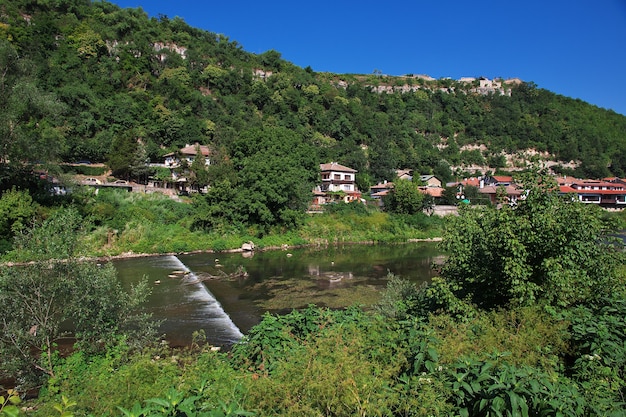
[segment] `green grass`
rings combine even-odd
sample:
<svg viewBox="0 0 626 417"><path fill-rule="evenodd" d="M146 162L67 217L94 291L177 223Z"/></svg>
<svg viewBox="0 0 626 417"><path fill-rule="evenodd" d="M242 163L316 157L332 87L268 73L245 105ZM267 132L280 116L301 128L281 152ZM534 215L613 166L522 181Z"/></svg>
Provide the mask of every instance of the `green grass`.
<svg viewBox="0 0 626 417"><path fill-rule="evenodd" d="M376 210L356 210L335 211L331 213L310 215L298 229L277 228L260 233L253 227L203 231L191 229L195 207L185 202L177 202L164 195L121 192L117 190L102 190L98 195L83 195L78 202L85 217L91 221L92 226L83 239L82 256L109 256L127 253L171 253L207 250L218 252L240 248L243 243L251 241L260 249L277 247L356 242L396 243L439 236L443 222L440 218L423 215L403 216L392 215Z"/></svg>

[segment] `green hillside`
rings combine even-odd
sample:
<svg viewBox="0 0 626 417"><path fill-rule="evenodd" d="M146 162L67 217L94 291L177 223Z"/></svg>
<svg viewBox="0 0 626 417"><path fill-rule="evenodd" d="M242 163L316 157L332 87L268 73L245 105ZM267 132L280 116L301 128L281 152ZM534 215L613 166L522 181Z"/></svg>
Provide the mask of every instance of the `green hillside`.
<svg viewBox="0 0 626 417"><path fill-rule="evenodd" d="M505 170L516 168L506 163L505 154L521 154L533 150L554 161L574 164L554 169L585 177L626 176L626 117L537 87L531 82L507 85L511 95L473 93L475 83L407 77L319 73L287 63L276 50L253 55L225 36L190 27L181 18L150 18L142 9L122 9L106 1L68 0L1 0L0 5L1 160L3 168L19 163L73 161L110 162L120 173L131 174L133 155L144 151L152 161L159 161L163 155L190 143L208 144L225 159L233 156L233 145L243 130L282 127L296 134L299 142L315 149L314 162L336 161L359 170L359 185L363 188L382 179L393 179L393 169L411 168L421 173L434 173L446 179L477 166ZM375 86L420 86L390 93L372 91ZM3 189L15 182L13 166L1 176Z"/></svg>

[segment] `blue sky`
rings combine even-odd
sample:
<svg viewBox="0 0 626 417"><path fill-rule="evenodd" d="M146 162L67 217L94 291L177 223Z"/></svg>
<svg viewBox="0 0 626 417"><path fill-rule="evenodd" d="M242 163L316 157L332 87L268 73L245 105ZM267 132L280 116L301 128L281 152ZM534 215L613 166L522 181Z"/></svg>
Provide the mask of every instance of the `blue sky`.
<svg viewBox="0 0 626 417"><path fill-rule="evenodd" d="M626 0L527 0L523 2L493 1L474 2L447 0L392 0L382 1L360 0L275 1L223 0L112 0L121 7L140 7L151 16L181 17L191 26L222 34L237 42L248 52L261 53L272 49L281 53L282 58L302 67L310 66L314 71L323 72L371 74L376 70L388 75L426 74L436 78L487 77L518 78L536 83L539 87L626 115Z"/></svg>

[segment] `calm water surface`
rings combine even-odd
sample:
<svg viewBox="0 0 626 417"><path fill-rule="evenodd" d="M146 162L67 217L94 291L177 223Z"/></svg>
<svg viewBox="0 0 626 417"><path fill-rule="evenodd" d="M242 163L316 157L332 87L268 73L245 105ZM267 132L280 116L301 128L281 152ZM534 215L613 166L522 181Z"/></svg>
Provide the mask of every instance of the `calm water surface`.
<svg viewBox="0 0 626 417"><path fill-rule="evenodd" d="M145 308L158 320L164 320L161 330L172 345L181 345L190 343L193 332L200 329L204 330L210 343L220 346L230 345L257 323L265 311L257 301L269 298L266 287L260 284L267 282L278 283L296 280L316 280L319 291L332 291L334 286L353 288L362 284L381 289L385 289L387 272L392 272L416 283L427 282L434 274L431 265L442 256L435 243L417 243L398 245L349 245L320 248L308 248L249 253L219 254L193 254L114 260L118 275L124 286L128 287L145 276L153 286L153 291ZM247 277L234 277L237 271L247 271ZM185 275L171 277L173 271L185 271Z"/></svg>

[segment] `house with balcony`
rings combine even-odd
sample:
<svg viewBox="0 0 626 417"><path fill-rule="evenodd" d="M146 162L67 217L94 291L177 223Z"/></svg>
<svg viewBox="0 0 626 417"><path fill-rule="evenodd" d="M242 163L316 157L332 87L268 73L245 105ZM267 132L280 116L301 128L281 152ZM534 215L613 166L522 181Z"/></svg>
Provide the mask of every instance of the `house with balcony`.
<svg viewBox="0 0 626 417"><path fill-rule="evenodd" d="M411 169L398 169L400 170L396 170L396 175L398 179L407 180L412 181L413 177L413 170Z"/></svg>
<svg viewBox="0 0 626 417"><path fill-rule="evenodd" d="M525 198L526 195L524 190L515 185L490 185L479 188L478 192L489 199L490 203L495 205L500 204L516 205L519 200Z"/></svg>
<svg viewBox="0 0 626 417"><path fill-rule="evenodd" d="M379 207L383 207L383 200L393 189L395 183L384 180L384 181L370 187L370 195L373 204Z"/></svg>
<svg viewBox="0 0 626 417"><path fill-rule="evenodd" d="M478 187L481 188L484 186L502 186L506 187L514 185L513 178L512 176L499 176L495 175L493 176L485 176L483 179L482 184Z"/></svg>
<svg viewBox="0 0 626 417"><path fill-rule="evenodd" d="M386 180L370 187L370 196L374 199L380 200L381 198L385 196L392 190L394 186L394 182L389 182Z"/></svg>
<svg viewBox="0 0 626 417"><path fill-rule="evenodd" d="M335 162L320 164L321 184L316 187L313 192L314 196L313 202L313 206L319 206L330 203L360 201L361 197L361 193L358 189L356 183L356 170L342 165Z"/></svg>

